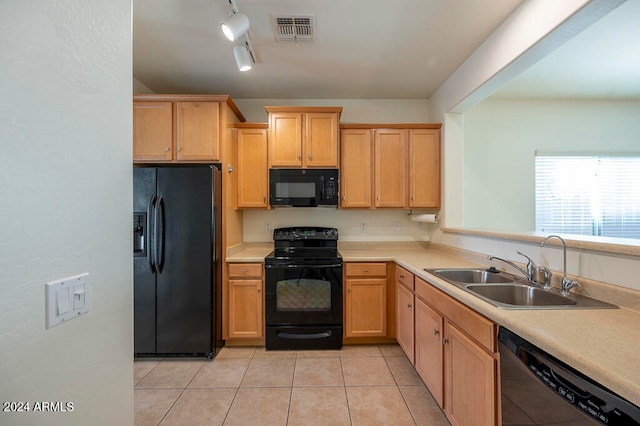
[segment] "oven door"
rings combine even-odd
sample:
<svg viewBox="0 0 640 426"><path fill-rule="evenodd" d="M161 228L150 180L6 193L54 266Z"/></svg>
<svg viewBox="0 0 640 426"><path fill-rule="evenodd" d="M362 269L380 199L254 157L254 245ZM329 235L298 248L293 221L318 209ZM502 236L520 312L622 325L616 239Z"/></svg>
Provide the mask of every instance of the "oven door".
<svg viewBox="0 0 640 426"><path fill-rule="evenodd" d="M313 264L287 263L283 264L266 264L265 295L265 308L266 326L315 326L342 325L343 312L342 263L337 263L321 265Z"/></svg>

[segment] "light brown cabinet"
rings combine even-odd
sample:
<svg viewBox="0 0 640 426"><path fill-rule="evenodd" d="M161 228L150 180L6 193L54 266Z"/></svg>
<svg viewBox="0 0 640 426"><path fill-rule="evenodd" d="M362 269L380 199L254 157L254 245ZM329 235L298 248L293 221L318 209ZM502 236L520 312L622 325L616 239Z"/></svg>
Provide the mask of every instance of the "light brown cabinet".
<svg viewBox="0 0 640 426"><path fill-rule="evenodd" d="M269 114L269 167L307 167L311 168L316 167L335 168L339 166L338 156L339 126L341 107L286 107L269 106L265 107Z"/></svg>
<svg viewBox="0 0 640 426"><path fill-rule="evenodd" d="M267 125L247 125L236 129L237 155L237 208L268 208L268 174L267 145Z"/></svg>
<svg viewBox="0 0 640 426"><path fill-rule="evenodd" d="M397 318L396 329L396 340L405 353L413 365L414 362L414 314L415 308L414 285L414 275L400 266L396 266L396 314Z"/></svg>
<svg viewBox="0 0 640 426"><path fill-rule="evenodd" d="M498 418L497 380L498 370L498 357L496 343L496 325L437 289L425 281L416 277L415 282L416 310L416 352L415 363L416 369L436 400L443 408L450 422L454 425L465 425L469 424L495 426Z"/></svg>
<svg viewBox="0 0 640 426"><path fill-rule="evenodd" d="M413 129L409 131L409 194L408 207L413 208L436 208L440 207L440 178L441 174L440 159L440 133L439 129Z"/></svg>
<svg viewBox="0 0 640 426"><path fill-rule="evenodd" d="M442 343L443 329L443 317L421 300L416 297L415 310L415 366L416 370L420 376L438 404L442 407L444 400L443 388L444 384L444 372L443 368L444 354L444 348Z"/></svg>
<svg viewBox="0 0 640 426"><path fill-rule="evenodd" d="M234 105L227 96L207 95L134 95L133 110L133 161L140 163L188 162L208 162L221 160L221 125L222 105Z"/></svg>
<svg viewBox="0 0 640 426"><path fill-rule="evenodd" d="M341 130L341 208L439 208L441 175L440 164L440 124L397 124L393 125L375 124L343 124Z"/></svg>
<svg viewBox="0 0 640 426"><path fill-rule="evenodd" d="M368 129L349 129L341 131L341 138L340 142L341 148L340 190L341 198L340 204L341 208L372 208L372 202L373 150L372 130Z"/></svg>
<svg viewBox="0 0 640 426"><path fill-rule="evenodd" d="M263 302L263 264L259 263L237 264L231 262L228 266L228 305L227 310L228 338L264 338Z"/></svg>
<svg viewBox="0 0 640 426"><path fill-rule="evenodd" d="M362 337L387 336L387 292L386 263L345 263L345 303L344 310L345 314L344 329L345 337Z"/></svg>
<svg viewBox="0 0 640 426"><path fill-rule="evenodd" d="M160 161L169 161L173 159L173 102L133 102L133 160Z"/></svg>
<svg viewBox="0 0 640 426"><path fill-rule="evenodd" d="M384 207L391 208L404 208L407 203L407 152L406 131L402 129L376 129L374 133L374 204L376 208Z"/></svg>

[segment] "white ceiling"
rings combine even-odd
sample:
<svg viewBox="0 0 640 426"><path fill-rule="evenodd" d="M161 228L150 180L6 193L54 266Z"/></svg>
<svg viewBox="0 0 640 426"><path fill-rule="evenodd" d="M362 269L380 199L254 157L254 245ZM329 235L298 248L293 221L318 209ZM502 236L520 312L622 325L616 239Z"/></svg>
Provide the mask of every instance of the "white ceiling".
<svg viewBox="0 0 640 426"><path fill-rule="evenodd" d="M560 47L499 90L491 97L506 98L548 98L571 99L640 99L640 0L629 0L617 8Z"/></svg>
<svg viewBox="0 0 640 426"><path fill-rule="evenodd" d="M251 23L251 40L257 59L254 69L244 74L237 70L232 53L233 44L222 36L220 25L230 14L229 0L133 0L133 26L134 76L157 93L197 93L228 94L237 99L279 98L284 99L427 99L500 24L523 0L494 0L488 8L486 0L323 0L236 0L239 11L247 15ZM512 98L609 98L640 99L640 0L628 1L556 50L495 93L493 97ZM314 44L277 44L271 21L271 14L315 14L316 40Z"/></svg>
<svg viewBox="0 0 640 426"><path fill-rule="evenodd" d="M232 52L233 44L225 39L219 26L229 15L230 8L227 0L133 0L133 76L157 93L195 93L228 94L237 99L259 98L310 99L427 99L500 24L523 0L504 0L488 2L481 0L236 0L238 9L249 17L251 24L251 40L257 59L254 69L245 73L238 72ZM271 14L315 14L316 33L315 44L285 44L276 42L271 20Z"/></svg>

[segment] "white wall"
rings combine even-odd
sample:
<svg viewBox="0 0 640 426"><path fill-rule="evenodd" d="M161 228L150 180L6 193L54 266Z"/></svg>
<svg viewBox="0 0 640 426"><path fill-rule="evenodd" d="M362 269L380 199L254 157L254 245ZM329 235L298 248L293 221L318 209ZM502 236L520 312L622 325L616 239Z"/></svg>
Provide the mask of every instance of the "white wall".
<svg viewBox="0 0 640 426"><path fill-rule="evenodd" d="M558 100L552 101L489 99L465 113L464 130L464 227L512 231L535 231L535 151L561 153L638 153L640 149L637 140L640 133L640 101L586 101Z"/></svg>
<svg viewBox="0 0 640 426"><path fill-rule="evenodd" d="M563 2L550 2L543 0L528 0L484 42L438 90L429 101L429 111L432 121L443 123L443 208L441 212L444 227L462 227L465 195L468 190L464 184L465 169L466 116L473 108L515 76L624 1L592 0L574 0ZM640 262L636 257L582 251L570 249L567 258L568 273L640 290ZM546 265L555 270L562 270L562 254L556 248L541 248L534 244L444 232L439 229L433 233L432 241L468 250L495 255L519 261L523 260L515 252L519 250L531 256L539 264Z"/></svg>
<svg viewBox="0 0 640 426"><path fill-rule="evenodd" d="M385 241L427 241L434 225L423 225L419 227L417 223L411 222L407 214L409 210L347 210L325 209L276 209L271 211L258 210L254 211L246 210L244 214L244 242L265 242L272 241L272 233L266 230L279 227L304 225L338 227L341 241L360 241L364 240ZM300 100L280 99L233 99L248 121L265 122L269 119L263 106L272 105L334 106L342 106L341 123L429 123L428 104L427 100L389 100L385 99L371 100L339 99L335 100L313 99ZM360 223L366 223L366 232L361 232Z"/></svg>
<svg viewBox="0 0 640 426"><path fill-rule="evenodd" d="M100 1L0 1L0 147L0 401L51 402L73 402L73 412L0 412L1 425L133 425L132 335L131 184L132 85L131 0ZM89 271L92 311L57 327L45 329L45 282Z"/></svg>
<svg viewBox="0 0 640 426"><path fill-rule="evenodd" d="M234 101L249 122L268 122L268 115L264 108L266 106L339 106L343 107L341 122L346 123L422 123L429 122L428 100L412 99L234 99Z"/></svg>

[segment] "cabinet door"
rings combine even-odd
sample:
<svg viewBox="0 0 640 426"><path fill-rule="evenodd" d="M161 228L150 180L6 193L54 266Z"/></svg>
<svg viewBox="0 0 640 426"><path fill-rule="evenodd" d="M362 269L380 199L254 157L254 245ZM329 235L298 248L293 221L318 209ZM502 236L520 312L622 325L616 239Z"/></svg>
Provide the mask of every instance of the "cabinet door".
<svg viewBox="0 0 640 426"><path fill-rule="evenodd" d="M296 113L278 112L269 114L269 163L271 167L302 167L302 123L303 113Z"/></svg>
<svg viewBox="0 0 640 426"><path fill-rule="evenodd" d="M445 326L445 385L446 393L444 410L453 425L480 425L492 426L496 424L496 377L497 363L496 359L467 337L453 325L447 322Z"/></svg>
<svg viewBox="0 0 640 426"><path fill-rule="evenodd" d="M371 208L372 182L372 167L373 163L372 154L373 148L372 131L367 129L360 130L351 129L347 130L343 130L341 134L341 167L340 174L341 196L341 208Z"/></svg>
<svg viewBox="0 0 640 426"><path fill-rule="evenodd" d="M237 208L267 208L268 204L267 198L268 194L268 173L267 150L267 129L237 129L237 153L238 157L237 184Z"/></svg>
<svg viewBox="0 0 640 426"><path fill-rule="evenodd" d="M375 155L375 207L403 208L406 204L407 196L407 171L406 163L407 155L406 130L398 129L381 129L375 131L375 141L374 145Z"/></svg>
<svg viewBox="0 0 640 426"><path fill-rule="evenodd" d="M396 338L399 344L413 365L414 363L414 296L412 292L404 286L398 282L396 284L397 322Z"/></svg>
<svg viewBox="0 0 640 426"><path fill-rule="evenodd" d="M233 280L229 280L229 338L260 338L264 337L263 328L263 324L262 279L251 279Z"/></svg>
<svg viewBox="0 0 640 426"><path fill-rule="evenodd" d="M157 161L172 160L173 150L173 115L171 102L133 102L133 160L150 161Z"/></svg>
<svg viewBox="0 0 640 426"><path fill-rule="evenodd" d="M443 368L443 346L442 342L443 330L443 317L418 298L416 298L415 303L415 368L435 399L442 408L443 404L443 377L444 373Z"/></svg>
<svg viewBox="0 0 640 426"><path fill-rule="evenodd" d="M440 131L437 129L418 129L409 131L409 207L417 208L421 207L434 208L440 207Z"/></svg>
<svg viewBox="0 0 640 426"><path fill-rule="evenodd" d="M345 323L345 337L351 337L382 336L386 336L387 328L387 311L386 278L367 278L365 279L347 279L346 284Z"/></svg>
<svg viewBox="0 0 640 426"><path fill-rule="evenodd" d="M304 117L305 121L304 125L305 129L303 141L304 145L304 158L303 165L309 167L338 167L338 114L334 113L306 113Z"/></svg>
<svg viewBox="0 0 640 426"><path fill-rule="evenodd" d="M219 143L220 138L219 131L219 103L215 102L176 102L176 160L209 161L220 160Z"/></svg>

